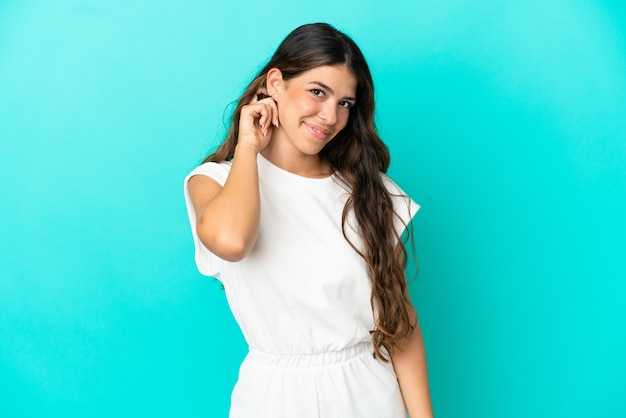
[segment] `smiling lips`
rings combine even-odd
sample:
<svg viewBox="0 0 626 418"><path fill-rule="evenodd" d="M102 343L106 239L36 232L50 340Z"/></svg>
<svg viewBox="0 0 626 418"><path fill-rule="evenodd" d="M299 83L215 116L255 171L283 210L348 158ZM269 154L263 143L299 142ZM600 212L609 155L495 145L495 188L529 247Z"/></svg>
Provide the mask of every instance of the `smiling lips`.
<svg viewBox="0 0 626 418"><path fill-rule="evenodd" d="M331 133L328 129L324 129L318 126L313 125L311 124L305 123L305 125L309 131L314 136L319 139L325 140L329 137Z"/></svg>

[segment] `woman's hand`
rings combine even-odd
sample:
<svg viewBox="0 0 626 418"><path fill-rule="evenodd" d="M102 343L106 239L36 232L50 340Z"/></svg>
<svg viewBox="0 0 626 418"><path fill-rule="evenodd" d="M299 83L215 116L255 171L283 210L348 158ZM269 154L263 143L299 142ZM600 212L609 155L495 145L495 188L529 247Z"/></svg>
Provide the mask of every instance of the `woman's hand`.
<svg viewBox="0 0 626 418"><path fill-rule="evenodd" d="M258 153L267 146L272 136L273 128L279 126L278 115L278 111L276 103L272 98L267 96L265 89L260 89L252 100L246 105L242 107L240 116L238 144L251 145Z"/></svg>

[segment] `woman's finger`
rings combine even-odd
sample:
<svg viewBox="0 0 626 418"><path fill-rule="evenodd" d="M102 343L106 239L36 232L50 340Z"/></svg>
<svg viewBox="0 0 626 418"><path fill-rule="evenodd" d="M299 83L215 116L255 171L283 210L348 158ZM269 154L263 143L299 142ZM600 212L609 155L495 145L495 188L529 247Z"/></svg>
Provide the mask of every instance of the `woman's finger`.
<svg viewBox="0 0 626 418"><path fill-rule="evenodd" d="M279 124L277 104L274 98L270 97L265 87L261 87L256 91L254 96L250 102L250 104L262 102L267 104L271 107L272 113L270 118L271 124L278 128Z"/></svg>
<svg viewBox="0 0 626 418"><path fill-rule="evenodd" d="M242 108L241 121L244 125L244 128L247 124L248 129L259 129L264 137L266 136L270 127L270 122L273 116L273 109L265 102L257 102L245 106Z"/></svg>
<svg viewBox="0 0 626 418"><path fill-rule="evenodd" d="M279 125L278 114L278 110L277 103L274 98L273 98L269 96L265 96L261 101L263 103L267 104L271 110L271 114L270 119L271 124L278 128Z"/></svg>
<svg viewBox="0 0 626 418"><path fill-rule="evenodd" d="M250 103L255 103L260 101L268 97L267 91L265 87L260 87L255 93Z"/></svg>

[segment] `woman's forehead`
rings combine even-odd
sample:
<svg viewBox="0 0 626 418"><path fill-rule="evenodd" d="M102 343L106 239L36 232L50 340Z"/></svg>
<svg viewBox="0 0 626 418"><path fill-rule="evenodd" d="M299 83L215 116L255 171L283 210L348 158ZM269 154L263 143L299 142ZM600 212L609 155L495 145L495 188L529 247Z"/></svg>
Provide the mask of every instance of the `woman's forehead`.
<svg viewBox="0 0 626 418"><path fill-rule="evenodd" d="M342 64L334 66L322 66L311 69L300 74L292 79L304 84L322 84L326 88L330 89L335 94L339 96L355 96L358 82L354 74L350 71L346 65Z"/></svg>

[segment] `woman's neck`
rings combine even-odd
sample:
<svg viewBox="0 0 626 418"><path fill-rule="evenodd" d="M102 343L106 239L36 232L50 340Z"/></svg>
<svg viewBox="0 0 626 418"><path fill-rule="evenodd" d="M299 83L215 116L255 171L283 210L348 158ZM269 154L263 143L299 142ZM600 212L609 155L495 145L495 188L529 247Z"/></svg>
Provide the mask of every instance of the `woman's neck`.
<svg viewBox="0 0 626 418"><path fill-rule="evenodd" d="M312 155L304 154L292 147L283 146L277 142L272 141L260 152L266 159L276 166L284 170L303 177L316 178L321 178L328 177L331 173L330 167L320 159L318 154Z"/></svg>

